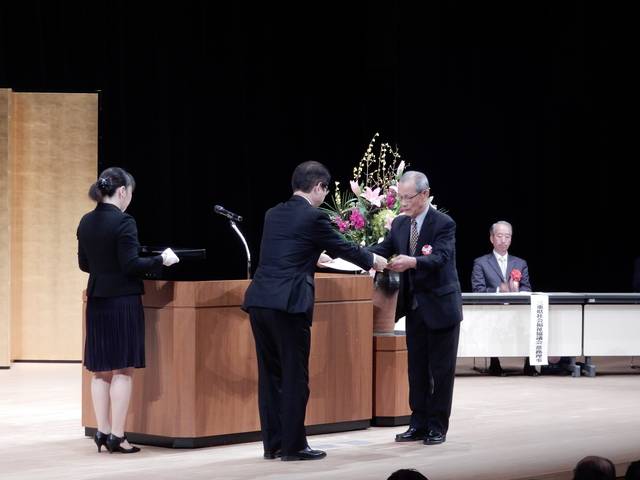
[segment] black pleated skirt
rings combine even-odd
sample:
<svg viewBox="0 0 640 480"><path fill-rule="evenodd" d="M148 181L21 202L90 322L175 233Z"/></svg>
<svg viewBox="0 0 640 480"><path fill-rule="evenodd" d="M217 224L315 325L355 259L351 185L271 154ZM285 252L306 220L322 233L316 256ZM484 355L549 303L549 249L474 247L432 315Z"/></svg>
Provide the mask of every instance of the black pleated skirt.
<svg viewBox="0 0 640 480"><path fill-rule="evenodd" d="M144 341L145 337L144 322L144 313L140 295L123 296L102 298L98 297L91 297L87 299L86 320L86 335L84 357L84 365L89 371L96 372L116 370L130 367L139 368L145 368L145 356Z"/></svg>

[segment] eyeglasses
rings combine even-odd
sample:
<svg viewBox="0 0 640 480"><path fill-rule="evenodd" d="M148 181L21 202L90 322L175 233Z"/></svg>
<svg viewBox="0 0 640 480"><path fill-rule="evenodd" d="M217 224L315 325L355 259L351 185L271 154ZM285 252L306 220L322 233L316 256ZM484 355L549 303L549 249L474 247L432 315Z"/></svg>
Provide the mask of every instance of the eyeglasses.
<svg viewBox="0 0 640 480"><path fill-rule="evenodd" d="M323 182L321 182L320 181L319 186L327 192L329 191L329 185Z"/></svg>
<svg viewBox="0 0 640 480"><path fill-rule="evenodd" d="M404 196L400 196L397 198L401 201L399 202L405 202L411 200L423 192L418 192L413 195L409 196L405 195Z"/></svg>

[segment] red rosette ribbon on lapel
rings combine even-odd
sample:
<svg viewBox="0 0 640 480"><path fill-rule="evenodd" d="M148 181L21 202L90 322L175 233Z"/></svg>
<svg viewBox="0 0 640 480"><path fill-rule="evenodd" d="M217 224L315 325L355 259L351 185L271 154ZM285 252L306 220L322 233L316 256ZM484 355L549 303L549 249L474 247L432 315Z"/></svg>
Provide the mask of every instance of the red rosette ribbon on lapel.
<svg viewBox="0 0 640 480"><path fill-rule="evenodd" d="M522 276L522 275L521 271L517 269L513 269L510 274L510 279L513 281L518 282L521 280Z"/></svg>
<svg viewBox="0 0 640 480"><path fill-rule="evenodd" d="M431 245L427 244L426 244L422 247L421 252L422 254L426 256L431 254L433 249Z"/></svg>

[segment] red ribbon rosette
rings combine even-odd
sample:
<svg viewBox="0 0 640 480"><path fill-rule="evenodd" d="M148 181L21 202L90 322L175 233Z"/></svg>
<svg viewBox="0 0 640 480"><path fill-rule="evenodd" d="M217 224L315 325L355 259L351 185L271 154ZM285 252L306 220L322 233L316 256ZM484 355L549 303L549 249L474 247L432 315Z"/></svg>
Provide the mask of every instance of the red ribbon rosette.
<svg viewBox="0 0 640 480"><path fill-rule="evenodd" d="M521 271L517 269L513 269L511 272L510 276L511 280L518 282L521 280L522 276L522 275Z"/></svg>
<svg viewBox="0 0 640 480"><path fill-rule="evenodd" d="M432 246L428 244L426 244L422 247L421 251L423 255L430 255L432 252Z"/></svg>

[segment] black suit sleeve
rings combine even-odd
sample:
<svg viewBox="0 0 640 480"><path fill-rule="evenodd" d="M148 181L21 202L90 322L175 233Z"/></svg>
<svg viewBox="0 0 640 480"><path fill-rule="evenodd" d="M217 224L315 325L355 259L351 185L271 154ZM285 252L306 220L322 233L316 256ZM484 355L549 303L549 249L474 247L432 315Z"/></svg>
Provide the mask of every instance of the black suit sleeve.
<svg viewBox="0 0 640 480"><path fill-rule="evenodd" d="M83 271L89 273L90 273L89 264L89 262L85 252L84 251L80 243L78 238L78 260L79 268ZM78 233L77 236L78 237Z"/></svg>
<svg viewBox="0 0 640 480"><path fill-rule="evenodd" d="M526 261L524 261L524 264L522 268L522 276L519 285L519 290L522 291L532 291L532 288L530 282L528 270L528 266Z"/></svg>
<svg viewBox="0 0 640 480"><path fill-rule="evenodd" d="M134 219L129 215L125 215L120 225L117 242L118 259L122 270L126 275L133 276L141 276L147 273L160 273L162 266L162 256L144 257L139 257L139 244L136 223Z"/></svg>
<svg viewBox="0 0 640 480"><path fill-rule="evenodd" d="M394 246L392 232L394 228L399 228L398 226L401 220L399 216L393 220L392 224L391 229L387 234L382 242L374 246L368 247L368 250L381 256L388 259L394 254L397 253Z"/></svg>
<svg viewBox="0 0 640 480"><path fill-rule="evenodd" d="M481 264L479 259L475 259L474 262L471 278L472 292L480 293L484 293L495 292L495 289L491 290L486 287L486 282L484 272Z"/></svg>
<svg viewBox="0 0 640 480"><path fill-rule="evenodd" d="M373 254L346 240L337 232L331 224L331 222L327 215L319 210L315 223L314 241L319 248L328 252L330 256L339 257L356 264L364 270L368 270L373 267Z"/></svg>

